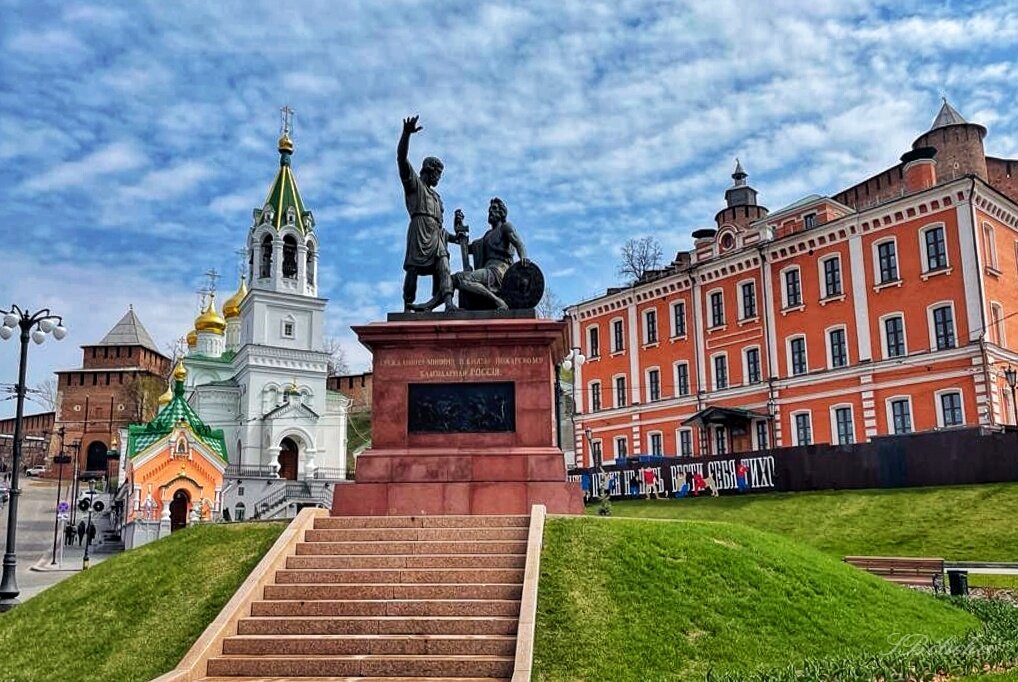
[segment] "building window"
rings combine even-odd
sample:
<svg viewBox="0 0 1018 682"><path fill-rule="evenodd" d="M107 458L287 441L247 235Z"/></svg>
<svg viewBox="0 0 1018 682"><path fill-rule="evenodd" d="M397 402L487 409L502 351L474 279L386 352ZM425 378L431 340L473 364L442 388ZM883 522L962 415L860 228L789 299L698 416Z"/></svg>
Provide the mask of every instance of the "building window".
<svg viewBox="0 0 1018 682"><path fill-rule="evenodd" d="M686 335L686 326L685 301L676 301L672 306L673 337L682 337Z"/></svg>
<svg viewBox="0 0 1018 682"><path fill-rule="evenodd" d="M294 322L287 320L282 322L282 336L285 338L294 338Z"/></svg>
<svg viewBox="0 0 1018 682"><path fill-rule="evenodd" d="M657 326L656 310L651 309L644 312L644 338L646 344L650 344L657 343L658 339Z"/></svg>
<svg viewBox="0 0 1018 682"><path fill-rule="evenodd" d="M1004 314L1002 306L998 303L994 302L990 304L991 314L991 320L992 326L991 341L1004 347L1005 343Z"/></svg>
<svg viewBox="0 0 1018 682"><path fill-rule="evenodd" d="M626 378L623 374L619 376L615 377L615 407L623 407L627 404L626 389Z"/></svg>
<svg viewBox="0 0 1018 682"><path fill-rule="evenodd" d="M590 383L591 404L590 408L593 413L601 410L602 403L601 390L601 384L598 380Z"/></svg>
<svg viewBox="0 0 1018 682"><path fill-rule="evenodd" d="M818 216L814 213L804 215L803 219L804 223L804 229L807 230L814 228L816 225L816 217Z"/></svg>
<svg viewBox="0 0 1018 682"><path fill-rule="evenodd" d="M854 428L851 407L839 407L834 410L837 440L838 445L846 445L854 443Z"/></svg>
<svg viewBox="0 0 1018 682"><path fill-rule="evenodd" d="M836 368L844 367L848 365L846 333L844 328L839 328L828 331L828 336L830 355L830 368Z"/></svg>
<svg viewBox="0 0 1018 682"><path fill-rule="evenodd" d="M623 321L619 319L612 321L613 339L613 343L612 352L619 352L623 351L625 347L624 338L624 332Z"/></svg>
<svg viewBox="0 0 1018 682"><path fill-rule="evenodd" d="M800 336L790 340L790 366L792 375L799 375L807 373L808 369L807 365L806 348L806 343L805 338Z"/></svg>
<svg viewBox="0 0 1018 682"><path fill-rule="evenodd" d="M711 293L709 298L711 311L711 327L719 327L725 324L724 312L723 293L719 291Z"/></svg>
<svg viewBox="0 0 1018 682"><path fill-rule="evenodd" d="M599 330L597 326L588 327L588 357L592 359L593 358L599 357Z"/></svg>
<svg viewBox="0 0 1018 682"><path fill-rule="evenodd" d="M245 521L246 508L244 503L237 503L234 510L234 521Z"/></svg>
<svg viewBox="0 0 1018 682"><path fill-rule="evenodd" d="M662 434L659 432L654 432L650 434L650 454L653 456L662 456L663 452L663 443Z"/></svg>
<svg viewBox="0 0 1018 682"><path fill-rule="evenodd" d="M724 355L720 355L713 357L714 369L715 389L718 390L727 388L728 384L727 357Z"/></svg>
<svg viewBox="0 0 1018 682"><path fill-rule="evenodd" d="M660 400L660 371L657 369L652 369L647 372L648 388L648 400L652 402Z"/></svg>
<svg viewBox="0 0 1018 682"><path fill-rule="evenodd" d="M946 268L948 265L944 229L941 225L924 230L925 257L926 272L934 271Z"/></svg>
<svg viewBox="0 0 1018 682"><path fill-rule="evenodd" d="M746 378L747 384L755 384L761 382L760 357L760 349L755 347L746 350L745 355Z"/></svg>
<svg viewBox="0 0 1018 682"><path fill-rule="evenodd" d="M675 378L676 396L684 396L689 394L689 371L688 364L683 362L674 364L675 374Z"/></svg>
<svg viewBox="0 0 1018 682"><path fill-rule="evenodd" d="M999 270L998 264L994 228L988 223L984 223L983 227L987 265L994 270Z"/></svg>
<svg viewBox="0 0 1018 682"><path fill-rule="evenodd" d="M625 436L619 436L614 439L615 451L615 456L616 460L624 460L628 455L628 442Z"/></svg>
<svg viewBox="0 0 1018 682"><path fill-rule="evenodd" d="M900 357L906 355L906 348L904 332L903 318L899 315L887 317L884 321L884 326L886 349L886 357L890 358L895 357Z"/></svg>
<svg viewBox="0 0 1018 682"><path fill-rule="evenodd" d="M899 279L896 252L896 245L894 241L888 241L877 245L879 278L879 283L885 283L897 281Z"/></svg>
<svg viewBox="0 0 1018 682"><path fill-rule="evenodd" d="M798 268L794 268L784 272L785 286L785 307L788 308L800 306L802 302L801 282L800 273Z"/></svg>
<svg viewBox="0 0 1018 682"><path fill-rule="evenodd" d="M805 446L812 444L812 434L810 417L810 413L799 413L794 415L796 445Z"/></svg>
<svg viewBox="0 0 1018 682"><path fill-rule="evenodd" d="M760 420L755 424L757 447L758 450L769 449L769 442L768 425L766 421Z"/></svg>
<svg viewBox="0 0 1018 682"><path fill-rule="evenodd" d="M932 313L934 330L935 346L937 350L944 350L954 348L956 345L953 316L953 311L951 305L943 305L933 309Z"/></svg>
<svg viewBox="0 0 1018 682"><path fill-rule="evenodd" d="M895 434L906 434L912 432L912 426L910 404L908 398L899 398L890 400L891 415L892 419L892 432Z"/></svg>
<svg viewBox="0 0 1018 682"><path fill-rule="evenodd" d="M940 401L941 421L944 427L962 426L964 422L962 407L961 394L958 392L941 393L939 397Z"/></svg>
<svg viewBox="0 0 1018 682"><path fill-rule="evenodd" d="M719 425L714 427L715 445L715 455L726 455L728 450L727 443L727 432L724 426Z"/></svg>
<svg viewBox="0 0 1018 682"><path fill-rule="evenodd" d="M591 456L591 466L600 466L603 461L602 440L593 440L590 442Z"/></svg>
<svg viewBox="0 0 1018 682"><path fill-rule="evenodd" d="M841 295L843 293L840 263L840 257L832 257L823 261L825 296L828 298Z"/></svg>
<svg viewBox="0 0 1018 682"><path fill-rule="evenodd" d="M757 311L755 291L755 282L751 281L741 284L740 288L742 303L742 320L751 319L757 317Z"/></svg>
<svg viewBox="0 0 1018 682"><path fill-rule="evenodd" d="M682 429L678 431L679 449L679 456L688 457L692 456L692 433L690 429Z"/></svg>

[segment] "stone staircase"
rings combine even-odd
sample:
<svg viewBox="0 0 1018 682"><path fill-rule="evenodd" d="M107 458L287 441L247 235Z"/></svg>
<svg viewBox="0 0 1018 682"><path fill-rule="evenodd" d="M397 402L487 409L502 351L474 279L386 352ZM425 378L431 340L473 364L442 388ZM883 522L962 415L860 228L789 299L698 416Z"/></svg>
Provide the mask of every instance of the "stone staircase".
<svg viewBox="0 0 1018 682"><path fill-rule="evenodd" d="M251 605L250 615L238 619L236 633L223 639L221 654L208 659L206 682L320 680L371 682L416 680L470 682L509 680L513 675L529 530L530 516L332 517L318 516L261 594Z"/></svg>

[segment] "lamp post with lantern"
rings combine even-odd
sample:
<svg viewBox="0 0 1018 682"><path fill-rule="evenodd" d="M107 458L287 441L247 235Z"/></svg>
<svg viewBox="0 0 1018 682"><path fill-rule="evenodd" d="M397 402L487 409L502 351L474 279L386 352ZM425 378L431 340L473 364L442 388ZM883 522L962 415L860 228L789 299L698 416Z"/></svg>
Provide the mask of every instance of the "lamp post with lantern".
<svg viewBox="0 0 1018 682"><path fill-rule="evenodd" d="M1015 425L1018 426L1018 403L1016 403L1016 386L1018 386L1018 370L1009 365L1004 371L1005 379L1011 390L1013 416L1015 421Z"/></svg>
<svg viewBox="0 0 1018 682"><path fill-rule="evenodd" d="M556 437L558 448L562 449L561 422L561 370L570 371L580 367L586 360L585 356L581 353L579 348L574 347L555 369L555 405ZM576 381L574 372L572 382L572 407L571 416L575 440L575 401Z"/></svg>
<svg viewBox="0 0 1018 682"><path fill-rule="evenodd" d="M3 317L0 327L0 339L7 340L20 330L20 353L18 382L15 388L17 396L15 426L13 437L10 495L2 578L0 582L0 613L10 610L19 603L17 598L20 593L16 577L16 540L18 501L20 496L19 479L21 461L23 417L26 388L28 349L29 339L41 345L50 334L59 341L67 335L61 316L53 315L48 308L33 312L14 305L8 310L0 310Z"/></svg>

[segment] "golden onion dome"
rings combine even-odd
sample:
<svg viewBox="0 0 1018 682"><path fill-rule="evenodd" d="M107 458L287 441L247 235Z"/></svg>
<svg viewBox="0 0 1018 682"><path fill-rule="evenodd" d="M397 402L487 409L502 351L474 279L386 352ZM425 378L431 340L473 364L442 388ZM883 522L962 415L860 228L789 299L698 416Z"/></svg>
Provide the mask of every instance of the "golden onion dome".
<svg viewBox="0 0 1018 682"><path fill-rule="evenodd" d="M215 305L215 296L213 292L210 296L208 305L195 321L195 330L198 332L210 332L219 335L225 334L226 321L217 311Z"/></svg>
<svg viewBox="0 0 1018 682"><path fill-rule="evenodd" d="M280 153L292 154L294 149L294 144L288 135L289 134L284 133L278 140L278 149Z"/></svg>
<svg viewBox="0 0 1018 682"><path fill-rule="evenodd" d="M193 329L186 334L186 340L188 348L192 348L196 347L197 343L197 331Z"/></svg>
<svg viewBox="0 0 1018 682"><path fill-rule="evenodd" d="M177 365L173 372L173 379L176 381L182 382L186 379L187 371L181 359Z"/></svg>
<svg viewBox="0 0 1018 682"><path fill-rule="evenodd" d="M164 406L172 401L173 395L172 389L169 386L166 391L158 397L158 403L160 407Z"/></svg>
<svg viewBox="0 0 1018 682"><path fill-rule="evenodd" d="M223 304L223 316L228 320L238 317L240 314L240 306L248 292L245 278L242 277L240 285L237 291Z"/></svg>

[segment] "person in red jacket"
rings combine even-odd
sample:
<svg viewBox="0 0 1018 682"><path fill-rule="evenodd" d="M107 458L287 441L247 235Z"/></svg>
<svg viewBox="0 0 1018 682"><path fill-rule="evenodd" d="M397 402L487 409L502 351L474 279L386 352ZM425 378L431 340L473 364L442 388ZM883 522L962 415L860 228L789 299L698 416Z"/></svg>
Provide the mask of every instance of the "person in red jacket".
<svg viewBox="0 0 1018 682"><path fill-rule="evenodd" d="M656 475L652 468L645 468L643 471L643 478L645 486L645 498L649 500L652 494L654 499L659 499L656 487Z"/></svg>

